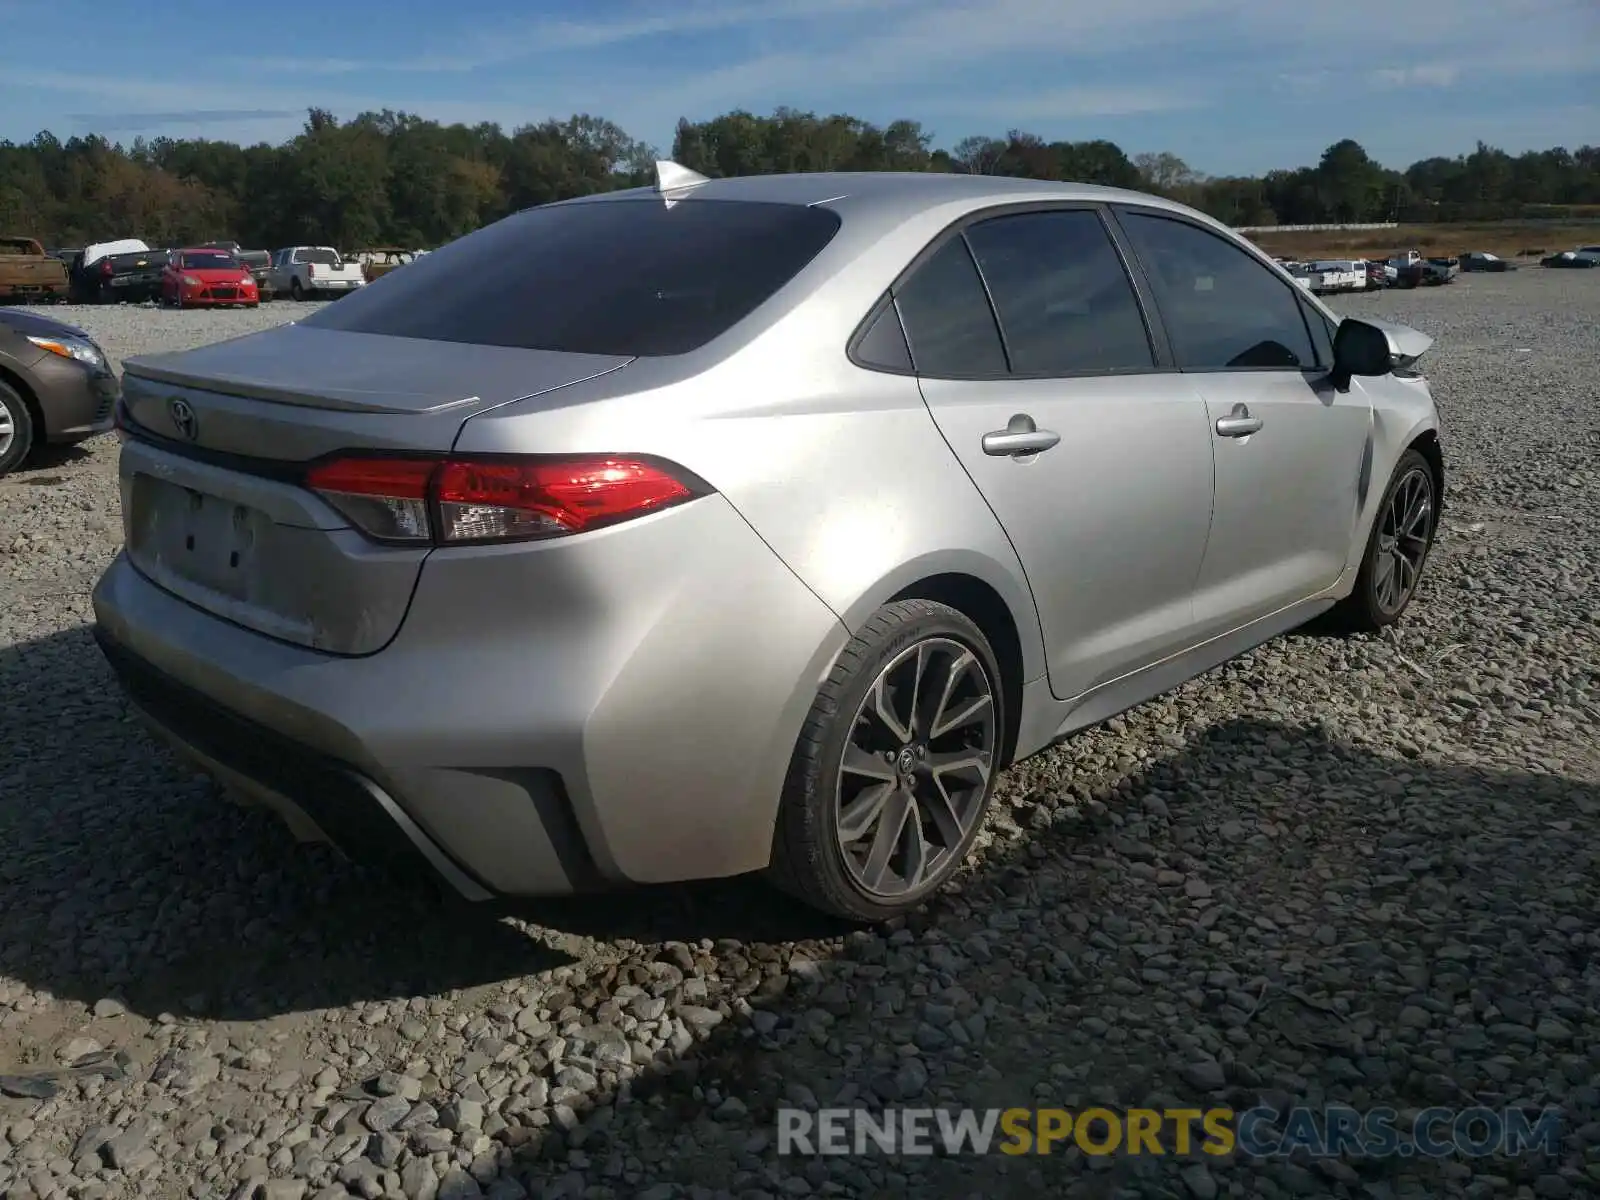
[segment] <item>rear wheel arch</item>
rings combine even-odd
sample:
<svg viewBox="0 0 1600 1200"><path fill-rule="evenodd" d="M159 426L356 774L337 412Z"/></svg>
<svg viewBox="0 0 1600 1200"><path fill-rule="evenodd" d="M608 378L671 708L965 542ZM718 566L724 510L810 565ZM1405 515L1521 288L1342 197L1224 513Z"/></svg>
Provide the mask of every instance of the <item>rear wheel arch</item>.
<svg viewBox="0 0 1600 1200"><path fill-rule="evenodd" d="M883 603L890 604L903 600L920 599L943 604L963 614L981 630L994 653L1000 672L1005 720L1001 743L1000 768L1010 765L1017 744L1024 677L1024 660L1017 620L1010 607L990 584L971 574L952 572L926 577L903 588Z"/></svg>

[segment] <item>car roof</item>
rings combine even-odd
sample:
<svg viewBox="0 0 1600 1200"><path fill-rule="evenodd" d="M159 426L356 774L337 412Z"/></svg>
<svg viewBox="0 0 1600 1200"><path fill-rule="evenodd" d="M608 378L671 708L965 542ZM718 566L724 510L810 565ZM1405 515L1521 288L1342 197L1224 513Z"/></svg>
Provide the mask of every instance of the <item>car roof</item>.
<svg viewBox="0 0 1600 1200"><path fill-rule="evenodd" d="M1149 205L1192 214L1193 210L1156 196L1125 189L1092 184L940 172L813 172L710 179L667 193L672 202L735 200L804 205L828 205L856 212L869 209L881 212L895 209L905 216L944 205L964 202L974 209L999 204L1035 201L1121 202ZM584 196L564 203L614 202L662 195L652 186Z"/></svg>

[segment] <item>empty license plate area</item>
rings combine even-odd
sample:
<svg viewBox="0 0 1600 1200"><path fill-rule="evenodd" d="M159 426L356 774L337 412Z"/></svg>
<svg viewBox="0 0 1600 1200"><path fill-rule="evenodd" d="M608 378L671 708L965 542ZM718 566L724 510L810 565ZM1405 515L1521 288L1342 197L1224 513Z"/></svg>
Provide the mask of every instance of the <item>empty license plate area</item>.
<svg viewBox="0 0 1600 1200"><path fill-rule="evenodd" d="M167 575L238 600L250 594L257 549L270 522L259 510L147 475L133 476L129 549L136 562L157 575Z"/></svg>

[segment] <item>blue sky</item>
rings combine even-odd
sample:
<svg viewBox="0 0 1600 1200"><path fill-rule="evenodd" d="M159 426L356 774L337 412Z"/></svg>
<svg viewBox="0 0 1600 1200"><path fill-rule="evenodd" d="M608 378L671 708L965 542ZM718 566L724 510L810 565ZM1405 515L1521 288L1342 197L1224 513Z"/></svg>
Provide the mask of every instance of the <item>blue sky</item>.
<svg viewBox="0 0 1600 1200"><path fill-rule="evenodd" d="M1049 138L1110 138L1128 151L1170 150L1207 174L1249 172L1313 162L1327 144L1350 135L1386 164L1403 166L1423 155L1469 152L1479 138L1509 150L1600 142L1600 4L1595 0L917 0L456 0L277 0L263 5L171 0L141 6L113 0L0 0L3 27L34 30L31 57L12 50L0 75L0 138L23 140L46 128L62 138L95 131L124 142L142 134L279 142L297 132L310 105L343 115L388 106L447 121L524 123L583 110L607 117L666 153L679 115L699 120L739 106L762 114L779 105L885 120L919 118L944 146L970 134L1025 128Z"/></svg>

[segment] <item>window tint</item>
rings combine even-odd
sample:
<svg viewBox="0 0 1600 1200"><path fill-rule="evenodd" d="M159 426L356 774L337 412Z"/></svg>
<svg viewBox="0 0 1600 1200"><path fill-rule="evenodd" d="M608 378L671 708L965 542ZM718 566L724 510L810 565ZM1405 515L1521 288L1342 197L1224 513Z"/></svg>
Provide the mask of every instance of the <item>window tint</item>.
<svg viewBox="0 0 1600 1200"><path fill-rule="evenodd" d="M302 322L316 327L430 340L609 355L649 356L686 354L733 327L790 280L832 239L840 224L837 214L824 208L741 201L687 200L668 207L658 198L561 204L526 210L455 241L331 305Z"/></svg>
<svg viewBox="0 0 1600 1200"><path fill-rule="evenodd" d="M1314 368L1315 357L1299 304L1285 283L1247 253L1218 236L1180 221L1137 213L1124 213L1121 218L1152 285L1180 367L1188 369Z"/></svg>
<svg viewBox="0 0 1600 1200"><path fill-rule="evenodd" d="M1154 358L1136 297L1119 257L1098 215L1090 210L1027 213L990 219L969 228L966 235L998 313L1012 372L1033 375L1063 375L1082 372L1154 369Z"/></svg>
<svg viewBox="0 0 1600 1200"><path fill-rule="evenodd" d="M856 345L855 358L863 365L894 371L908 372L913 369L910 353L900 318L894 306L891 302L876 317Z"/></svg>
<svg viewBox="0 0 1600 1200"><path fill-rule="evenodd" d="M918 374L949 377L1004 374L1008 369L994 317L982 282L963 238L952 238L913 274L895 296Z"/></svg>
<svg viewBox="0 0 1600 1200"><path fill-rule="evenodd" d="M303 264L327 265L336 267L340 265L339 257L331 248L317 247L302 248L295 252L294 261Z"/></svg>

